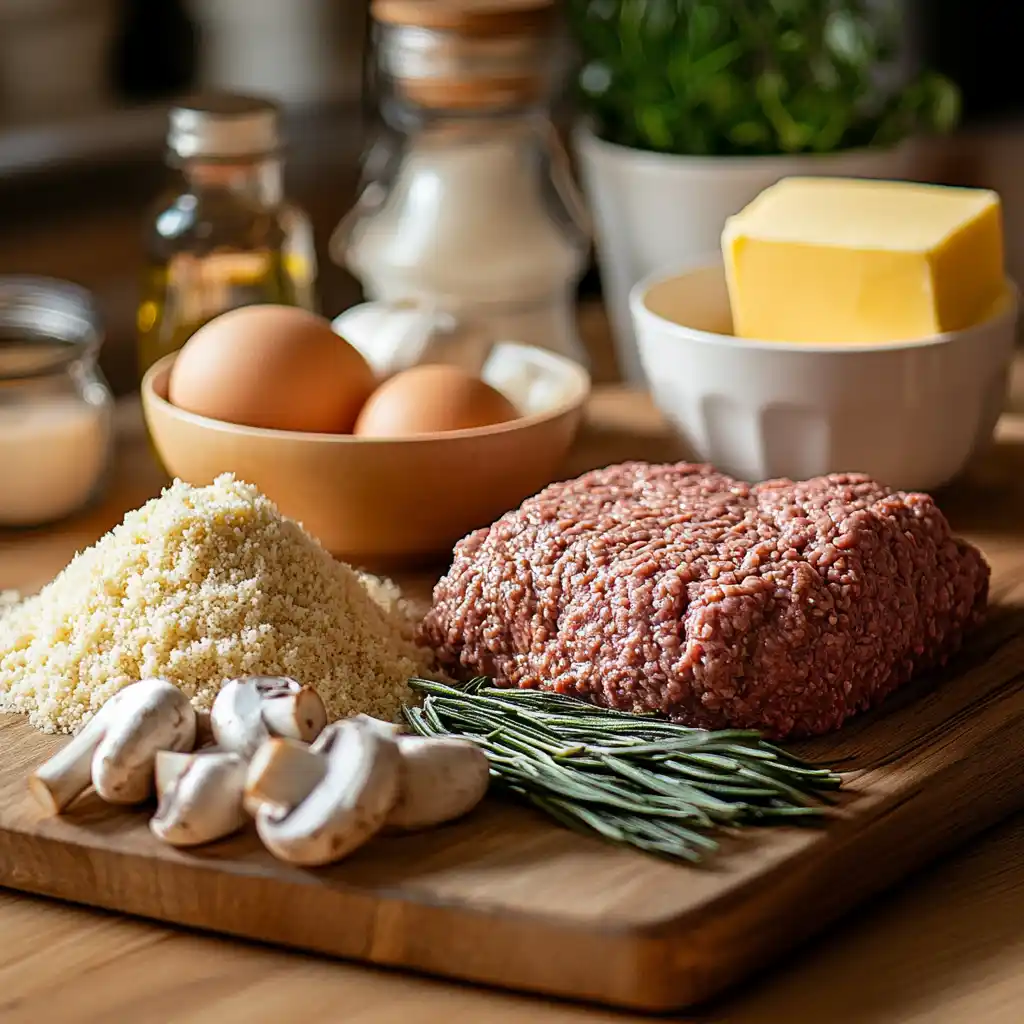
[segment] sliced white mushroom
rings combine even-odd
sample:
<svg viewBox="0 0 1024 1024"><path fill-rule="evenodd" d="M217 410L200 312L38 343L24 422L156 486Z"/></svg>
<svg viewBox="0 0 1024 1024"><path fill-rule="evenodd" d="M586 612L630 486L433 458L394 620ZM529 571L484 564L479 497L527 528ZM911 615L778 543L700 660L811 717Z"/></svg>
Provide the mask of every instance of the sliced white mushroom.
<svg viewBox="0 0 1024 1024"><path fill-rule="evenodd" d="M155 816L150 820L150 829L156 837L169 844L181 847L197 846L223 838L240 829L247 820L242 801L247 764L238 754L218 751L201 751L186 756L187 763L162 794Z"/></svg>
<svg viewBox="0 0 1024 1024"><path fill-rule="evenodd" d="M315 739L326 725L327 715L322 701L314 690L286 677L269 677L254 676L228 681L217 695L211 711L211 725L214 738L220 748L250 758L264 741L273 735L309 742Z"/></svg>
<svg viewBox="0 0 1024 1024"><path fill-rule="evenodd" d="M305 799L327 775L328 763L323 753L314 752L310 746L294 740L271 738L259 747L249 763L246 781L244 803L248 812L254 816L264 807L277 815L287 814ZM320 737L332 735L330 729Z"/></svg>
<svg viewBox="0 0 1024 1024"><path fill-rule="evenodd" d="M60 813L92 783L103 800L114 803L136 803L144 800L152 793L155 755L159 749L190 750L195 742L195 712L182 692L166 681L149 679L129 685L110 698L74 738L52 758L37 769L29 779L30 792L49 813Z"/></svg>
<svg viewBox="0 0 1024 1024"><path fill-rule="evenodd" d="M490 766L485 753L474 742L453 738L433 738L418 736L401 736L398 740L401 762L400 797L389 814L386 824L387 829L410 831L434 827L461 817L474 809L484 798L490 782Z"/></svg>
<svg viewBox="0 0 1024 1024"><path fill-rule="evenodd" d="M274 856L290 863L307 866L325 865L340 860L367 841L380 830L399 795L400 757L396 743L380 731L360 722L343 721L327 727L318 746L328 768L322 779L296 807L283 814L271 804L261 808L256 815L257 830L263 843Z"/></svg>

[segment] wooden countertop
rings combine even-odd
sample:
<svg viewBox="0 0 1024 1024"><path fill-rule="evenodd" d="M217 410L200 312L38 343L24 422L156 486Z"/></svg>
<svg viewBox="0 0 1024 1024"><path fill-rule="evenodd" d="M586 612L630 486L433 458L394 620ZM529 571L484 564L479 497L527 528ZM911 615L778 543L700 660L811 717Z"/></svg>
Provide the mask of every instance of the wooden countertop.
<svg viewBox="0 0 1024 1024"><path fill-rule="evenodd" d="M644 1018L418 978L194 934L0 891L0 1023L33 1024L46 1020L77 1022L216 1022L345 1021L349 1022L434 1021L497 1022L526 1019L542 1024L611 1022ZM1006 823L959 854L923 872L791 958L790 963L701 1014L678 1018L744 1024L911 1024L1000 1024L1024 1017L1024 815ZM0 588L32 589L46 582L71 557L158 489L162 480L150 457L134 402L123 406L117 468L105 500L91 512L52 530L0 534ZM1021 543L1024 501L1024 361L1017 368L1010 410L1000 425L998 449L973 473L970 486L953 490L943 501L955 522L968 522L995 547ZM678 450L646 398L613 387L596 391L572 469L626 458L641 436L646 456L672 458ZM1002 495L1013 480L1013 502L996 505L985 501L999 480Z"/></svg>

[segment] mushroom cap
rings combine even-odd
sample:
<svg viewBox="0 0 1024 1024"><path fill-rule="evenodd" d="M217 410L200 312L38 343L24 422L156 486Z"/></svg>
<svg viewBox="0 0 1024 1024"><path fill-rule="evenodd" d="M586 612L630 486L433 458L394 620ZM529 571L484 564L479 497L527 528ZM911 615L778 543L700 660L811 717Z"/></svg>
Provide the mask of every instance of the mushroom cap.
<svg viewBox="0 0 1024 1024"><path fill-rule="evenodd" d="M250 757L264 740L270 735L262 716L262 696L254 678L240 678L226 682L217 695L211 709L210 722L215 741L220 748L237 753L246 758Z"/></svg>
<svg viewBox="0 0 1024 1024"><path fill-rule="evenodd" d="M413 831L437 826L459 818L473 810L484 798L490 785L490 762L482 749L472 741L454 737L410 736L399 736L398 743L401 759L401 782L399 798L389 815L386 825L388 830Z"/></svg>
<svg viewBox="0 0 1024 1024"><path fill-rule="evenodd" d="M364 713L359 713L348 718L347 721L360 723L377 730L387 736L397 739L404 733L404 726L395 723L373 717Z"/></svg>
<svg viewBox="0 0 1024 1024"><path fill-rule="evenodd" d="M185 694L171 683L160 679L148 679L129 685L119 693L117 703L109 715L104 735L92 757L92 782L100 797L111 804L135 804L145 800L153 793L155 757L159 750L187 751L193 749L196 732L196 714Z"/></svg>
<svg viewBox="0 0 1024 1024"><path fill-rule="evenodd" d="M187 765L162 796L155 815L150 822L150 829L157 838L172 845L183 847L200 845L226 837L241 828L246 819L242 801L246 769L246 761L235 753L216 751L192 753Z"/></svg>

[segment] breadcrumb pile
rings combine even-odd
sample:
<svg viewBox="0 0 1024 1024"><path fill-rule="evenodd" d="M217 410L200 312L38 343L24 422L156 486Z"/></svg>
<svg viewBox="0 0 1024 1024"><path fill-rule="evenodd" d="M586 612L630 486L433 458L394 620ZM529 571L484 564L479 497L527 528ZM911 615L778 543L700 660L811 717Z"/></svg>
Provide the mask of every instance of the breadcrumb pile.
<svg viewBox="0 0 1024 1024"><path fill-rule="evenodd" d="M225 474L207 487L195 488L177 481L77 557L39 594L0 612L0 710L28 713L30 722L44 732L75 732L117 691L140 678L163 677L179 687L198 709L209 709L223 682L244 675L285 675L316 688L333 719L361 712L395 720L402 703L413 700L406 679L429 670L429 654L415 645L398 589L335 560L297 523L281 516L275 505L255 488Z"/></svg>

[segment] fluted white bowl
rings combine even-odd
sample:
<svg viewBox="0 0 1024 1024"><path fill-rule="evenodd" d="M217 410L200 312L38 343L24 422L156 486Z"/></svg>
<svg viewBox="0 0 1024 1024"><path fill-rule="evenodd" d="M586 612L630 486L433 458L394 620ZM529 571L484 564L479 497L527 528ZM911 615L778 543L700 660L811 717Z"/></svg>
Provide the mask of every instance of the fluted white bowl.
<svg viewBox="0 0 1024 1024"><path fill-rule="evenodd" d="M899 490L930 490L958 476L991 437L1005 401L1016 333L1018 290L1011 281L988 319L970 328L919 340L867 345L787 343L733 337L724 269L720 260L675 273L654 275L635 285L629 300L641 358L654 400L698 458L749 482L782 477L801 479L832 472L863 472Z"/></svg>

